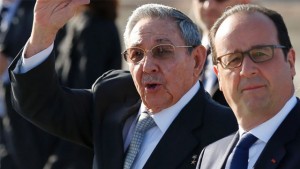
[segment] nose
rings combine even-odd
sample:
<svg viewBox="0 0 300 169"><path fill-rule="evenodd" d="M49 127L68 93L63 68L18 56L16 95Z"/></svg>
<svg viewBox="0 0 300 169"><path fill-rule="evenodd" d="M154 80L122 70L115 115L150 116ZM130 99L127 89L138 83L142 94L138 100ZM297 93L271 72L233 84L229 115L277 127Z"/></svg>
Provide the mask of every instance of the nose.
<svg viewBox="0 0 300 169"><path fill-rule="evenodd" d="M154 58L152 54L152 52L146 52L144 58L140 64L144 65L143 66L143 71L147 73L151 73L159 71L158 70L158 63L159 61Z"/></svg>
<svg viewBox="0 0 300 169"><path fill-rule="evenodd" d="M247 54L243 59L241 66L240 75L242 76L249 77L257 74L258 73L257 64L258 63L253 62L249 56L248 58Z"/></svg>

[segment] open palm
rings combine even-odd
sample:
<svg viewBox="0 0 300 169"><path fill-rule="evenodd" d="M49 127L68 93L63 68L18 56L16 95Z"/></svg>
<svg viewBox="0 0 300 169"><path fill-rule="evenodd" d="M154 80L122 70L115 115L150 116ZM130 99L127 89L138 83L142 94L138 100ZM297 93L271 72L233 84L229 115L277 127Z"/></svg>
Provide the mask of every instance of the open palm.
<svg viewBox="0 0 300 169"><path fill-rule="evenodd" d="M34 55L43 50L49 46L53 43L57 33L61 27L63 27L69 19L73 17L80 6L89 3L89 0L37 0L35 5L34 14L34 20L31 35L27 44L27 50L25 50L25 58L28 58Z"/></svg>
<svg viewBox="0 0 300 169"><path fill-rule="evenodd" d="M47 30L50 32L54 31L54 32L59 30L71 17L73 17L76 12L77 8L81 5L90 3L89 2L89 0L37 0L34 12L35 13L35 17L34 19L35 25Z"/></svg>

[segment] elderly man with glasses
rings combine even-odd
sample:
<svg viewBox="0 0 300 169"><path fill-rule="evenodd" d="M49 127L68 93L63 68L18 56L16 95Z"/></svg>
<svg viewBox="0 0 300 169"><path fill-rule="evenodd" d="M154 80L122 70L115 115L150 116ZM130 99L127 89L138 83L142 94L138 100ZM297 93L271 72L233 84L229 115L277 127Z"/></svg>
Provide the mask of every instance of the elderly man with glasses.
<svg viewBox="0 0 300 169"><path fill-rule="evenodd" d="M205 169L300 169L300 101L294 94L295 90L293 80L296 74L295 67L295 60L296 55L291 43L286 26L280 14L275 11L259 6L250 4L236 6L225 12L212 28L210 32L210 41L212 45L212 54L214 65L214 69L218 77L220 88L224 93L225 98L232 109L237 119L239 126L239 131L216 142L205 148L202 153L197 168Z"/></svg>
<svg viewBox="0 0 300 169"><path fill-rule="evenodd" d="M181 12L168 6L153 4L146 4L136 9L129 18L124 35L126 49L122 54L128 64L129 72L124 70L110 71L102 75L89 90L71 89L60 86L54 71L54 55L52 48L56 33L74 14L79 5L88 3L88 0L75 0L71 1L59 0L37 0L35 8L35 15L31 37L23 50L10 67L10 72L13 100L13 105L18 112L37 125L54 134L92 149L94 153L94 169L142 169L192 169L196 167L197 157L203 147L218 139L231 133L237 129L237 123L231 110L214 102L205 91L202 84L198 81L205 59L205 49L200 42L197 26L185 15Z"/></svg>

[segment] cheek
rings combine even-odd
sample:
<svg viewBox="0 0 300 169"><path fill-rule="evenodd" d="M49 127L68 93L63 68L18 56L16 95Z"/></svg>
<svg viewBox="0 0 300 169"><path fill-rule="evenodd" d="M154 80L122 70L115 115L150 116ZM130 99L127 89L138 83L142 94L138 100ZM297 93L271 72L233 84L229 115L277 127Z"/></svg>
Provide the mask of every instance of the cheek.
<svg viewBox="0 0 300 169"><path fill-rule="evenodd" d="M141 70L140 66L136 65L129 65L129 70L133 79L135 85L139 93L141 94L143 93L142 89L144 88L138 86L141 86L141 82L142 68Z"/></svg>
<svg viewBox="0 0 300 169"><path fill-rule="evenodd" d="M229 72L223 73L225 72L218 74L219 78L219 83L220 89L224 92L222 93L227 93L232 94L230 93L234 90L233 89L237 88L239 79L237 75L235 73L231 72Z"/></svg>
<svg viewBox="0 0 300 169"><path fill-rule="evenodd" d="M179 63L172 65L168 67L165 67L164 72L164 76L167 82L166 88L168 89L171 94L175 97L181 97L182 93L186 92L193 84L195 79L194 70L192 66L188 66L188 65L192 65L190 62L185 60ZM181 63L185 63L186 64L181 64Z"/></svg>

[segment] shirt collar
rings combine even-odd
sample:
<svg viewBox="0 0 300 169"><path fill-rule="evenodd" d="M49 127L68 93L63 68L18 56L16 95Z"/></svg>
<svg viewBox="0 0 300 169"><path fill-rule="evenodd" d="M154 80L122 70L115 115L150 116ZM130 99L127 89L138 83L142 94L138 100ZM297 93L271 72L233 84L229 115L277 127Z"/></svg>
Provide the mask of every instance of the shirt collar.
<svg viewBox="0 0 300 169"><path fill-rule="evenodd" d="M249 132L255 136L260 140L266 143L268 142L271 137L272 136L283 121L290 112L293 109L297 102L296 96L292 96L286 103L282 109L273 117L265 122L250 130ZM240 127L239 132L240 136L246 131L241 128Z"/></svg>
<svg viewBox="0 0 300 169"><path fill-rule="evenodd" d="M175 104L170 107L166 108L159 112L151 115L153 118L156 124L161 131L161 132L165 133L168 128L179 113L184 107L190 101L200 88L200 83L198 82L185 94L184 94L182 98ZM146 110L146 108L144 104L142 102L141 107L139 113L140 113Z"/></svg>

